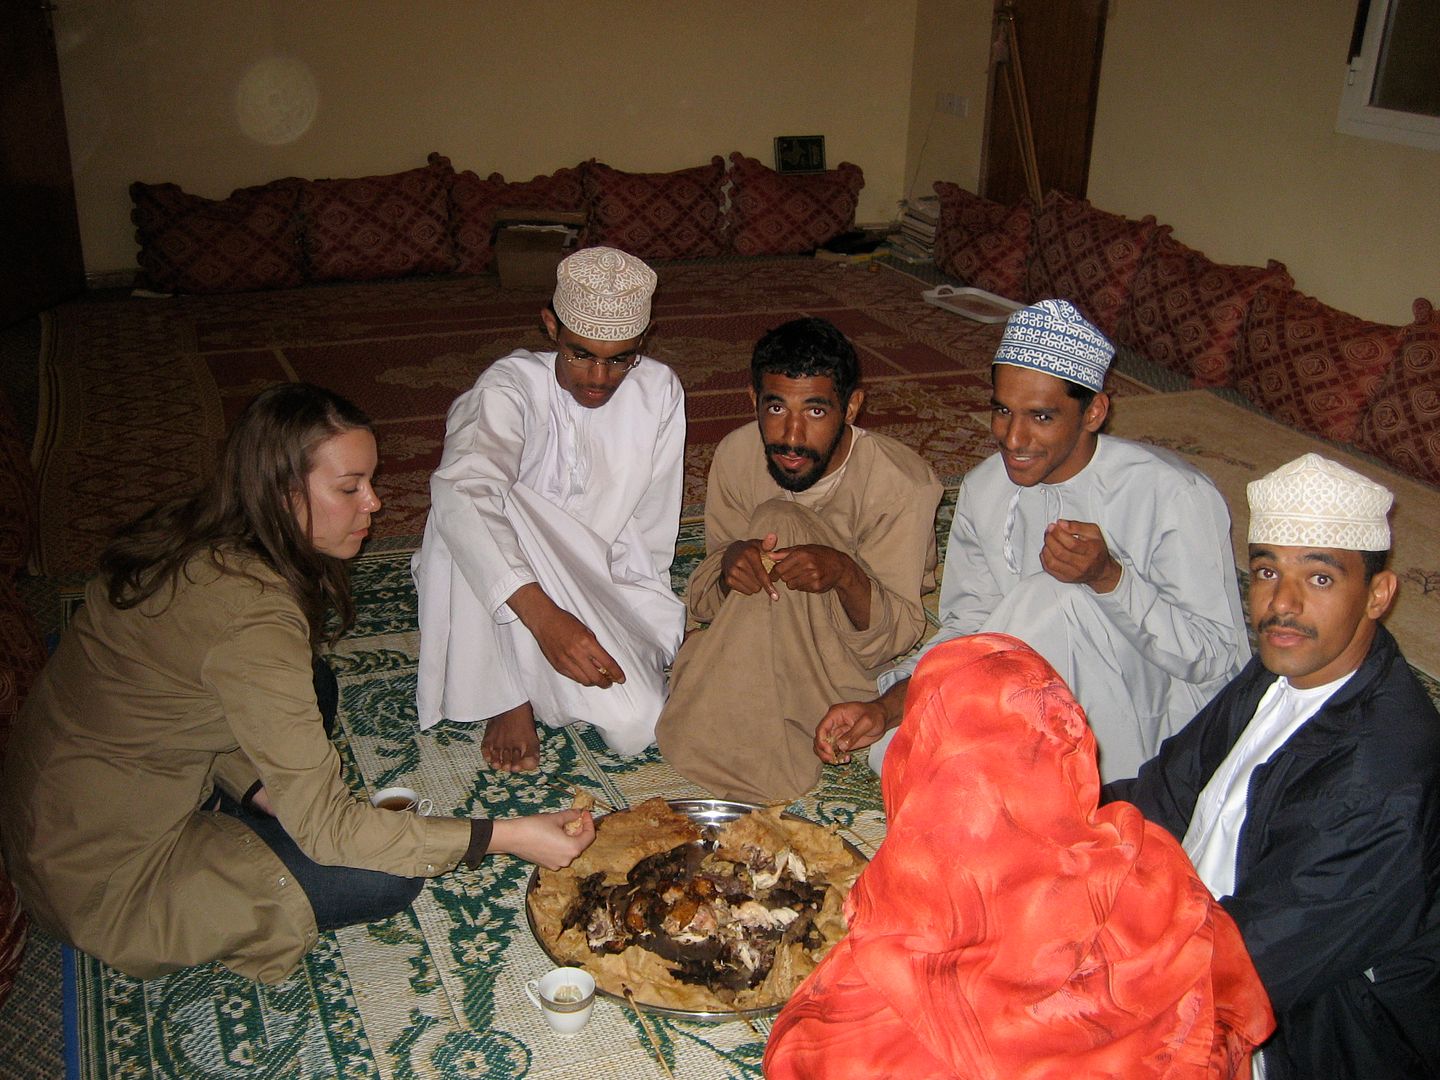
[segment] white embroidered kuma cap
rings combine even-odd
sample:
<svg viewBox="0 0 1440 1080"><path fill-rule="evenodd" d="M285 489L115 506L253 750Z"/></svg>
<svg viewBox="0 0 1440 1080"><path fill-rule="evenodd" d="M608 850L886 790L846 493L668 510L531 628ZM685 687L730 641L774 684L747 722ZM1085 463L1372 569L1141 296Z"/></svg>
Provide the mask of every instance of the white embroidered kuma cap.
<svg viewBox="0 0 1440 1080"><path fill-rule="evenodd" d="M1391 535L1387 516L1394 500L1391 491L1354 471L1313 453L1308 453L1246 486L1251 515L1248 533L1248 543L1363 551L1386 551L1390 549Z"/></svg>
<svg viewBox="0 0 1440 1080"><path fill-rule="evenodd" d="M1029 368L1075 383L1098 394L1103 391L1106 374L1115 350L1111 342L1067 300L1046 299L1016 311L1008 318L1001 342L992 363Z"/></svg>
<svg viewBox="0 0 1440 1080"><path fill-rule="evenodd" d="M641 260L618 249L600 246L581 249L559 262L553 305L560 322L574 334L597 341L623 341L639 337L650 324L651 300L657 281L656 273Z"/></svg>

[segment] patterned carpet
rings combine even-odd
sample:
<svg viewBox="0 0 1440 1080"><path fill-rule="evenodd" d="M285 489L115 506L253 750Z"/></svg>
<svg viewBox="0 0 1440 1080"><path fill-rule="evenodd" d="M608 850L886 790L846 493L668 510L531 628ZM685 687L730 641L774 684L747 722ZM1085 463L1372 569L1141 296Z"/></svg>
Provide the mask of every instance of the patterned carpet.
<svg viewBox="0 0 1440 1080"><path fill-rule="evenodd" d="M41 572L57 576L87 571L112 528L148 504L192 490L208 471L227 424L254 393L269 383L294 379L318 382L351 398L378 421L383 469L377 483L387 504L374 533L380 539L418 536L428 504L428 476L439 461L446 409L487 363L517 346L541 347L538 313L545 295L502 291L493 277L414 280L223 296L67 304L53 312L42 371L41 432ZM860 352L869 397L859 423L914 446L951 483L988 452L989 365L1001 327L970 321L924 303L918 279L878 264L873 271L799 258L661 265L651 352L677 370L687 391L686 506L698 514L712 448L731 429L753 416L746 393L750 349L764 331L800 313L827 316L852 337ZM1117 393L1149 392L1134 380L1115 376Z"/></svg>
<svg viewBox="0 0 1440 1080"><path fill-rule="evenodd" d="M491 278L354 285L227 297L70 304L49 315L41 383L43 569L69 602L111 528L146 505L197 485L227 424L253 392L274 381L301 378L326 384L355 400L379 421L385 512L355 573L361 620L334 657L342 688L341 750L349 781L358 793L401 782L424 792L446 813L504 815L562 807L573 783L620 807L652 796L702 796L653 753L629 762L612 757L588 729L547 734L539 775L501 778L482 769L478 731L447 723L421 735L414 720L415 604L405 565L424 518L428 475L438 460L446 407L486 363L518 344L539 347L539 294L503 293ZM69 1042L81 1077L328 1078L664 1077L643 1029L627 1007L602 999L586 1032L568 1039L551 1034L520 988L549 966L525 923L523 895L530 868L503 856L430 883L412 910L387 922L326 935L297 974L280 987L260 987L211 964L143 984L70 952L75 1024ZM797 314L825 314L848 332L861 351L869 394L861 425L898 437L927 457L950 487L936 526L943 547L958 479L988 452L988 365L1000 330L924 305L919 281L890 268L862 269L799 259L661 266L653 352L678 370L687 389L686 511L675 581L683 582L700 551L699 514L710 455L718 438L752 416L745 393L749 348L763 331ZM1154 378L1115 372L1116 429L1189 454L1201 468L1251 470L1273 446L1230 417L1215 425L1191 395L1153 395ZM768 1023L701 1024L651 1018L668 1067L681 1078L757 1077ZM883 836L878 785L861 763L832 770L795 811L837 827L868 854ZM53 942L33 942L24 978L55 990L59 967ZM1417 612L1440 596L1422 559L1409 577ZM1236 506L1233 478L1210 470ZM20 1027L14 998L4 1020ZM47 1065L15 1075L55 1075Z"/></svg>
<svg viewBox="0 0 1440 1080"><path fill-rule="evenodd" d="M42 382L44 570L70 600L111 528L146 504L191 489L205 476L217 442L246 399L269 382L298 378L321 382L352 398L378 420L386 510L355 573L362 620L336 654L342 689L342 755L357 792L405 782L455 813L515 814L567 804L566 784L581 784L615 807L658 795L703 796L652 753L635 761L616 760L590 732L554 732L544 740L542 773L532 778L497 777L482 769L478 731L450 724L419 735L414 718L414 599L404 563L424 520L428 475L438 461L445 410L485 363L518 344L539 347L539 295L504 293L489 278L411 281L223 297L65 305L51 316ZM664 1076L629 1009L602 1000L586 1033L567 1040L551 1035L520 989L548 965L524 922L522 898L529 868L506 858L432 882L411 911L386 923L327 935L296 976L279 988L258 987L213 964L142 984L71 952L76 1020L70 1043L82 1077L465 1077ZM765 330L797 314L825 314L860 347L869 395L861 423L914 445L952 483L987 452L988 366L999 328L966 321L920 301L921 282L891 269L867 271L798 259L661 267L653 353L676 368L687 388L686 512L675 581L683 583L702 546L698 521L711 451L720 437L752 416L745 390L751 346ZM758 1077L767 1023L710 1025L651 1019L670 1066L681 1077ZM859 762L835 771L796 811L836 825L868 852L882 837L878 785ZM949 499L936 524L942 542L949 525ZM1120 393L1146 393L1140 384L1120 377Z"/></svg>

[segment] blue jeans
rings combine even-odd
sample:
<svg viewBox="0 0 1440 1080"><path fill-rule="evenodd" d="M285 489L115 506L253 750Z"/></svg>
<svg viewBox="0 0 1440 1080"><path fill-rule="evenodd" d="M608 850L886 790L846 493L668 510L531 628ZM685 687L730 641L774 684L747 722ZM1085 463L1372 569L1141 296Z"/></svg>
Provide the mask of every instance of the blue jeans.
<svg viewBox="0 0 1440 1080"><path fill-rule="evenodd" d="M406 878L371 870L317 864L302 852L277 819L264 814L248 812L218 789L211 808L236 818L253 831L279 857L309 899L320 931L380 920L407 908L423 888L424 878ZM312 662L315 692L327 735L333 734L338 704L337 678L324 660L317 656Z"/></svg>
<svg viewBox="0 0 1440 1080"><path fill-rule="evenodd" d="M307 896L314 912L318 929L322 931L384 919L407 908L421 891L426 879L401 877L377 871L316 863L302 852L277 819L264 814L247 812L236 802L220 791L216 810L236 818L253 831L280 858Z"/></svg>

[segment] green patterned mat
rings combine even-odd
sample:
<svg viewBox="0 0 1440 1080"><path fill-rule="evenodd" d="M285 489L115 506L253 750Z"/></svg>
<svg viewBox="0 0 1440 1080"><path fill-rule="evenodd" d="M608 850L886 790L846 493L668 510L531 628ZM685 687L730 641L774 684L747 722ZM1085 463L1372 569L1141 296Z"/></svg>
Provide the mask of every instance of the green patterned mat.
<svg viewBox="0 0 1440 1080"><path fill-rule="evenodd" d="M627 1007L601 998L588 1028L577 1036L555 1036L523 994L523 984L551 967L527 926L523 898L532 867L505 855L432 880L409 911L384 922L325 934L299 970L281 986L263 987L212 963L142 983L76 952L73 1055L80 1079L160 1077L212 1080L263 1078L461 1078L664 1077L642 1027ZM542 768L538 774L509 776L485 770L479 749L483 729L445 723L423 734L417 728L414 701L417 642L407 551L363 555L353 566L359 619L332 659L341 687L339 748L349 782L358 793L404 783L431 797L442 812L500 817L568 806L570 784L584 787L612 806L632 805L651 796L702 797L707 794L672 771L653 750L636 760L615 758L588 726L542 732ZM768 1022L708 1024L648 1017L671 1070L680 1078L759 1077ZM884 835L878 782L860 759L828 772L820 788L792 808L812 820L840 825L846 837L870 854ZM684 581L700 549L698 522L683 531L675 580Z"/></svg>

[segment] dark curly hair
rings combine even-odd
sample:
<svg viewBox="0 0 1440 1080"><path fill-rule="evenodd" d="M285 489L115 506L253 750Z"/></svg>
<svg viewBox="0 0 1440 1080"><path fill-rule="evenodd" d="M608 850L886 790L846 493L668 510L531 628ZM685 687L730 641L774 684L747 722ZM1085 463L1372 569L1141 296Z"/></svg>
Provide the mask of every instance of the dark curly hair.
<svg viewBox="0 0 1440 1080"><path fill-rule="evenodd" d="M841 405L845 405L860 380L860 365L854 346L839 329L823 318L808 317L792 320L767 332L756 344L751 361L752 386L759 395L763 374L776 374L789 378L830 377Z"/></svg>

